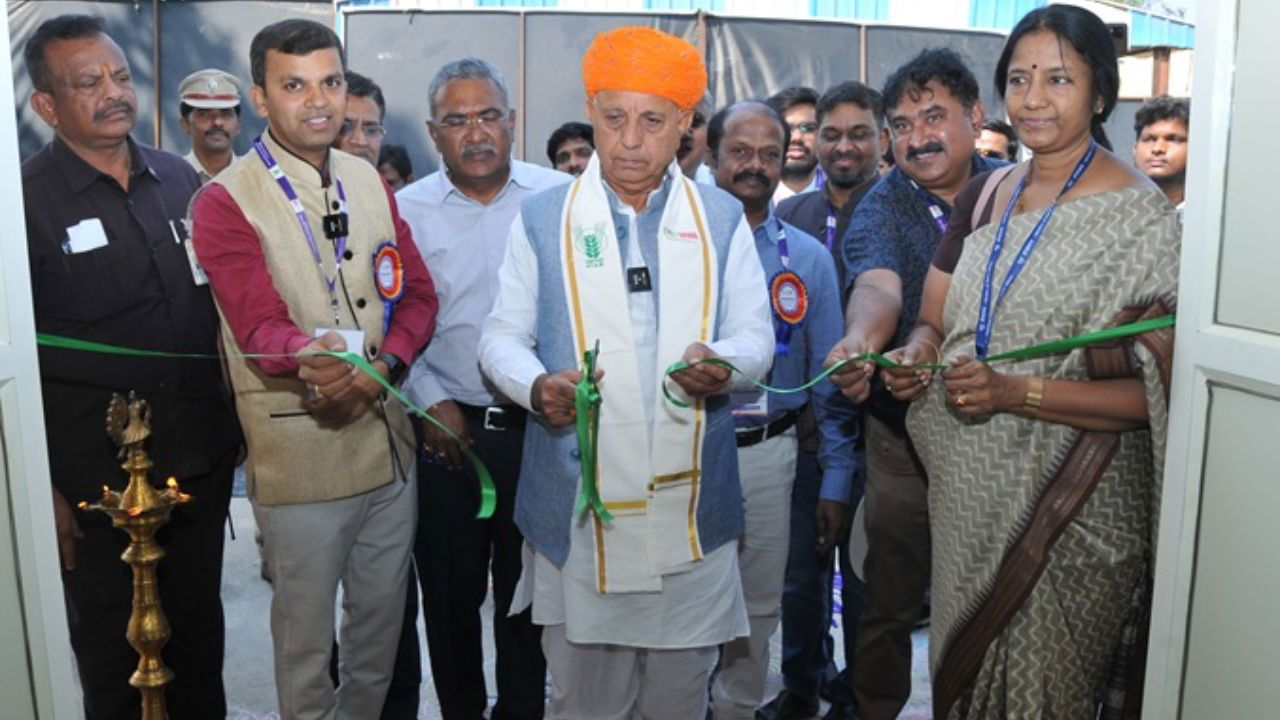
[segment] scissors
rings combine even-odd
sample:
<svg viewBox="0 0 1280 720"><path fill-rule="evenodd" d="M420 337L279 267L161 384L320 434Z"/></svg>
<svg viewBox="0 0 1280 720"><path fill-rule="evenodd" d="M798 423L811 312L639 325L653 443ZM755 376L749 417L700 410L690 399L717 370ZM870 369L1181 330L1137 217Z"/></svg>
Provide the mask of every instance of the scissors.
<svg viewBox="0 0 1280 720"><path fill-rule="evenodd" d="M599 353L599 341L597 338L593 348L585 353L584 361L586 377L592 382L596 371L597 361Z"/></svg>

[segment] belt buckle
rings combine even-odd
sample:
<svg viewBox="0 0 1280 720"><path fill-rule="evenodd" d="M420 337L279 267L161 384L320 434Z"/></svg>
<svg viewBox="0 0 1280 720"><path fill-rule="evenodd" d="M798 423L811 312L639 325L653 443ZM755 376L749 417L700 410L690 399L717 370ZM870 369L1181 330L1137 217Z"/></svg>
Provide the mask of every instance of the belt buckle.
<svg viewBox="0 0 1280 720"><path fill-rule="evenodd" d="M485 430L494 431L502 431L506 429L505 420L505 409L500 407L491 406L485 408L483 426ZM504 424L499 425L495 423L495 419Z"/></svg>

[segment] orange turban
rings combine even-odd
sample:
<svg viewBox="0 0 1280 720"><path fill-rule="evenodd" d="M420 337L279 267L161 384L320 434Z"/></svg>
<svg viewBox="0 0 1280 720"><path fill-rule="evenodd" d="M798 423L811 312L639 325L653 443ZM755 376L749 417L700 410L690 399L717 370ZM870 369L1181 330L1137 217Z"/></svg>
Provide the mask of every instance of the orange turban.
<svg viewBox="0 0 1280 720"><path fill-rule="evenodd" d="M692 110L702 99L708 82L705 67L696 49L684 40L648 27L625 27L597 35L584 55L582 72L587 97L591 100L599 91L628 91L649 94L669 99L684 110Z"/></svg>

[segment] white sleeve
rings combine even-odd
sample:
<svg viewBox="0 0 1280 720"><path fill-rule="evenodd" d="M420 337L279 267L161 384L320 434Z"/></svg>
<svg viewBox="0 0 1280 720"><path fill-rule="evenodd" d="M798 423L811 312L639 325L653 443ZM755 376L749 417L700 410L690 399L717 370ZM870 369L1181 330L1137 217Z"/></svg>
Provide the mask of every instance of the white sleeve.
<svg viewBox="0 0 1280 720"><path fill-rule="evenodd" d="M448 394L428 366L425 353L421 353L415 360L401 389L409 399L420 408L427 409L441 401L450 399Z"/></svg>
<svg viewBox="0 0 1280 720"><path fill-rule="evenodd" d="M733 388L746 390L752 380L760 381L772 366L775 341L773 337L769 302L764 273L750 228L744 216L735 230L730 242L720 297L720 338L708 346L716 353L730 360L743 374L733 376Z"/></svg>
<svg viewBox="0 0 1280 720"><path fill-rule="evenodd" d="M498 273L499 287L494 306L484 323L479 346L479 360L482 371L507 397L532 411L531 390L534 379L547 371L534 352L538 298L538 274L537 259L525 233L522 216L517 213L510 230L504 259Z"/></svg>

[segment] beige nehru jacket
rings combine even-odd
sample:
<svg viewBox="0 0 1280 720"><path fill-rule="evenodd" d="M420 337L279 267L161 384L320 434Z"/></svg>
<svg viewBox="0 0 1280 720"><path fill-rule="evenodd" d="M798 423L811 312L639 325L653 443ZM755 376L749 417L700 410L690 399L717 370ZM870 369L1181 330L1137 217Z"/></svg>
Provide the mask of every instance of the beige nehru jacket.
<svg viewBox="0 0 1280 720"><path fill-rule="evenodd" d="M349 497L380 487L395 479L397 465L407 473L413 461L413 431L403 406L390 396L348 426L336 429L322 427L302 408L308 389L296 376L268 376L241 353L223 314L222 337L228 352L228 365L238 413L248 445L247 479L250 496L263 505L317 502ZM228 191L258 235L274 287L288 307L291 319L309 336L319 327L334 328L335 320L327 287L287 198L255 151L238 159L215 180ZM350 218L347 245L351 259L343 261L337 290L342 328L363 330L365 357L375 359L383 337L383 306L374 281L372 258L379 244L396 241L389 202L376 170L364 160L336 150L330 152L330 172L342 180ZM319 249L326 275L332 276L334 265L333 245L323 234L322 218L327 203L338 199L335 187L323 187L317 169L285 150L265 132L262 139L292 184L303 205Z"/></svg>

